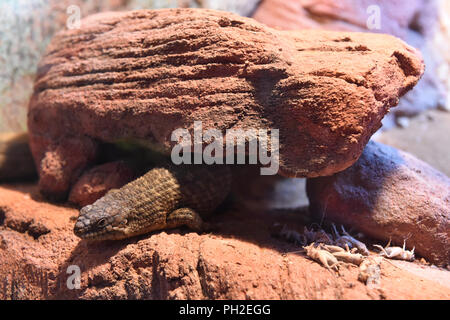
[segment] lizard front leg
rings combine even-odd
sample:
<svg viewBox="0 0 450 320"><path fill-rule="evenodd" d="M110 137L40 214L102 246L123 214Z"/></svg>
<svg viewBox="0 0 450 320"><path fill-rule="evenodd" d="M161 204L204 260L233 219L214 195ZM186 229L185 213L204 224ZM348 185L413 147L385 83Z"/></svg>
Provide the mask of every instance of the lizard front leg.
<svg viewBox="0 0 450 320"><path fill-rule="evenodd" d="M167 219L167 228L174 228L184 226L186 226L191 229L198 232L203 231L207 228L207 224L203 220L197 212L189 208L179 208L168 214Z"/></svg>

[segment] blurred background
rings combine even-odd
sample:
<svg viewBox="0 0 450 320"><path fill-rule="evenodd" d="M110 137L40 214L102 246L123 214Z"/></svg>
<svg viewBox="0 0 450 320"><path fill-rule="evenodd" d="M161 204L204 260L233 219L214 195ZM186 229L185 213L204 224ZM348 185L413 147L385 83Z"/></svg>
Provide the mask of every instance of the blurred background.
<svg viewBox="0 0 450 320"><path fill-rule="evenodd" d="M426 73L416 87L401 99L400 103L384 120L384 127L373 138L407 151L428 162L438 169L450 176L450 154L447 149L450 144L450 81L448 76L450 71L450 1L446 0L230 0L12 0L0 0L0 133L26 131L26 116L28 101L33 89L33 82L37 65L53 35L68 26L68 21L77 9L81 18L103 11L184 7L205 8L229 11L245 16L251 17L274 28L290 30L303 29L322 29L388 33L401 38L422 51L426 65Z"/></svg>

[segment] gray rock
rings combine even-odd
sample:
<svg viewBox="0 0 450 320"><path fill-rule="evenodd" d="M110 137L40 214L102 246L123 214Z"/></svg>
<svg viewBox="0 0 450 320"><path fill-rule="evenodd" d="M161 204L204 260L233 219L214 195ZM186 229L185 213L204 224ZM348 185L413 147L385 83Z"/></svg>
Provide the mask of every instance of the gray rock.
<svg viewBox="0 0 450 320"><path fill-rule="evenodd" d="M323 213L326 219L355 228L368 236L387 242L391 237L394 244L401 245L406 238L409 250L415 245L417 254L436 264L450 264L450 178L409 154L385 145L371 141L366 147L360 159L351 167L344 171L329 177L324 177L307 180L307 191L311 206L311 211L321 219Z"/></svg>

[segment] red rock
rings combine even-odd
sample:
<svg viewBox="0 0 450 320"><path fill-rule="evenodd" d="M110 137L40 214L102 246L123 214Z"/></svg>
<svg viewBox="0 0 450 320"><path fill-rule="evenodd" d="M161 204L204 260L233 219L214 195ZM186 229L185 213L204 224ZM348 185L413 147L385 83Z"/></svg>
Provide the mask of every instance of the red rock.
<svg viewBox="0 0 450 320"><path fill-rule="evenodd" d="M165 6L192 7L200 7L230 11L246 16L253 12L259 0L161 0L153 1L131 0L103 0L99 1L77 0L33 0L21 2L9 1L0 1L0 41L3 50L0 51L0 60L2 64L2 75L0 79L0 99L1 103L0 114L0 132L7 132L11 131L20 132L26 128L26 117L28 102L33 90L33 84L38 63L53 35L60 30L67 28L68 23L74 22L76 15L74 8L80 8L80 17L86 17L91 14L108 11L126 11L140 8L145 9L157 9Z"/></svg>
<svg viewBox="0 0 450 320"><path fill-rule="evenodd" d="M69 202L76 204L82 207L91 204L104 195L111 189L115 189L120 188L127 183L136 178L134 170L123 161L116 161L94 167L84 173L72 188L69 197Z"/></svg>
<svg viewBox="0 0 450 320"><path fill-rule="evenodd" d="M93 162L97 155L97 143L91 139L84 137L70 137L58 139L54 141L50 141L47 137L37 136L33 136L29 134L29 143L39 175L39 186L42 193L48 198L54 200L61 200L66 198L69 189L77 180L85 168L87 163Z"/></svg>
<svg viewBox="0 0 450 320"><path fill-rule="evenodd" d="M418 0L405 1L399 0L295 0L264 0L253 15L255 19L272 27L285 30L319 29L345 31L376 32L391 34L402 39L422 52L427 67L422 79L415 88L401 99L397 108L392 110L392 114L396 116L413 116L424 110L439 107L445 103L445 90L442 82L438 80L437 69L443 58L436 47L432 42L437 26L438 8L435 0ZM380 20L379 29L368 29L367 22L374 13L373 9L368 8L374 6L378 7L380 11ZM389 121L385 121L385 125L390 126ZM389 116L390 121L394 120Z"/></svg>
<svg viewBox="0 0 450 320"><path fill-rule="evenodd" d="M4 185L0 189L0 299L335 299L448 299L450 292L449 271L436 270L422 265L418 275L412 274L401 266L397 267L386 261L382 262L381 289L369 289L358 280L358 268L342 267L339 277L305 257L296 246L271 237L269 227L276 221L301 230L297 215L288 214L272 215L259 211L255 213L233 209L213 217L210 222L214 224L216 231L212 234L199 234L176 230L154 233L124 241L89 243L79 239L73 233L74 218L78 213L76 209L53 205L42 201L36 185ZM66 284L73 272L67 273L68 266L79 266L81 273L80 289L69 289ZM46 233L31 235L29 226L40 225L46 229ZM431 272L443 274L441 283L426 277Z"/></svg>
<svg viewBox="0 0 450 320"><path fill-rule="evenodd" d="M34 94L29 105L28 122L32 152L39 169L41 191L63 199L81 172L95 157L95 141L110 142L126 138L145 140L170 150L174 143L170 139L172 131L179 128L192 130L194 121L202 121L204 130L214 128L223 131L233 128L280 129L280 174L292 177L328 175L346 168L356 161L370 137L379 127L384 114L398 102L398 98L414 86L422 74L424 67L419 53L400 40L386 35L316 31L290 32L276 31L253 20L227 13L209 10L178 9L100 14L83 19L82 28L59 33L53 40L40 64Z"/></svg>
<svg viewBox="0 0 450 320"><path fill-rule="evenodd" d="M405 238L409 249L415 246L415 252L419 255L436 264L450 264L450 178L409 154L388 146L371 141L366 147L360 159L351 167L330 177L323 177L307 180L307 191L312 211L322 219L322 215L331 221L352 227L371 237L387 242L391 238L394 243L401 246Z"/></svg>

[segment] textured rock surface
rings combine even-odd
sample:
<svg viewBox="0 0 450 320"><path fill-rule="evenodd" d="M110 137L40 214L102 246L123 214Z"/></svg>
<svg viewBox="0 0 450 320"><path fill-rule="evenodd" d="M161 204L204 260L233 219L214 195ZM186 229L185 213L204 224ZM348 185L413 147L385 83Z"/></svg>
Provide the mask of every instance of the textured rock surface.
<svg viewBox="0 0 450 320"><path fill-rule="evenodd" d="M50 299L55 298L94 299L132 299L136 298L151 299L187 298L194 299L334 299L448 299L450 295L449 271L434 269L414 263L405 264L415 267L417 275L410 273L387 262L382 263L381 285L379 289L369 289L358 280L358 267L341 267L341 276L336 276L298 252L298 247L270 237L269 227L275 222L288 223L293 228L301 229L297 215L278 215L231 210L216 215L212 221L218 230L211 234L201 235L176 231L156 233L125 241L91 244L81 241L72 234L74 222L70 218L78 215L77 210L67 207L51 205L42 201L35 185L5 185L0 188L0 299ZM74 272L67 273L67 268L72 265L79 265L81 273L81 288L70 291L67 287L67 279Z"/></svg>
<svg viewBox="0 0 450 320"><path fill-rule="evenodd" d="M314 176L332 174L349 166L357 159L369 138L379 127L383 115L398 102L398 98L414 86L424 70L419 53L400 40L386 35L316 31L294 32L275 31L253 20L222 12L205 10L169 10L100 14L83 20L83 28L59 33L52 42L45 58L41 61L28 116L31 146L40 174L40 188L49 195L64 196L83 168L95 155L94 139L107 142L130 137L159 144L169 150L174 143L169 139L176 128L186 128L192 132L194 121L202 121L203 129L275 129L280 129L280 172L287 176Z"/></svg>
<svg viewBox="0 0 450 320"><path fill-rule="evenodd" d="M69 202L76 204L82 207L91 204L104 195L111 189L115 189L120 188L127 183L136 178L136 174L132 168L123 161L116 161L97 166L84 173L73 187L69 195Z"/></svg>
<svg viewBox="0 0 450 320"><path fill-rule="evenodd" d="M416 253L432 262L445 265L450 263L450 178L409 154L376 142L369 142L359 160L350 168L333 176L307 180L307 191L312 211L336 223L341 223L355 228L368 236L385 241L392 237L392 242L400 246L405 238L409 248L416 247Z"/></svg>
<svg viewBox="0 0 450 320"><path fill-rule="evenodd" d="M70 6L78 7L82 18L92 14L107 11L168 8L173 7L201 7L229 11L246 16L252 13L259 0L122 0L103 0L99 1L85 0L1 0L0 5L0 58L2 65L0 72L0 132L19 131L26 131L26 109L33 90L33 83L38 63L53 35L57 32L66 28L66 23L71 20L75 11L67 11Z"/></svg>
<svg viewBox="0 0 450 320"><path fill-rule="evenodd" d="M443 85L448 77L448 64L446 70L439 70L439 73L446 72L445 76L439 81L438 70L443 62L443 56L447 52L445 45L449 40L444 24L448 24L448 13L445 9L445 0L438 6L437 1L419 0L405 1L399 0L277 0L264 0L253 16L257 20L273 27L286 30L315 29L388 33L399 37L422 52L427 67L423 78L415 88L401 99L397 108L392 110L394 116L412 116L426 109L439 107L444 105L446 92ZM385 126L392 126L394 117L386 117ZM375 26L376 10L379 9L379 24ZM439 37L440 44L434 43L434 37ZM443 29L438 31L439 20ZM443 15L438 19L439 11Z"/></svg>

